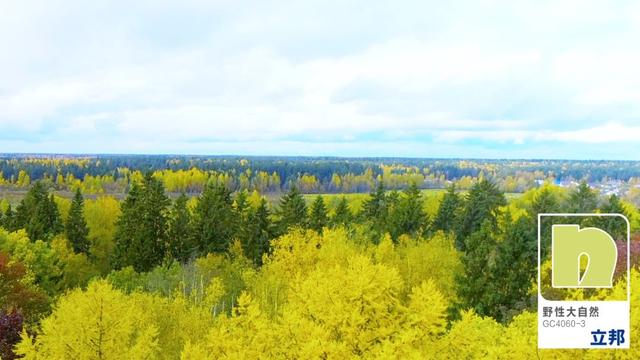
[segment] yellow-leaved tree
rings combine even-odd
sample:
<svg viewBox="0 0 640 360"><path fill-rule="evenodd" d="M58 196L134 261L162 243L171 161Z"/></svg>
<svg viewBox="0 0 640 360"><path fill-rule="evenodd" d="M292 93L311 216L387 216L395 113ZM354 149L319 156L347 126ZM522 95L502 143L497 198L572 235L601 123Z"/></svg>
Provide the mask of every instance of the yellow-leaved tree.
<svg viewBox="0 0 640 360"><path fill-rule="evenodd" d="M26 359L174 359L178 357L186 342L199 338L211 326L211 317L207 308L191 306L188 301L180 296L172 299L144 293L135 293L128 295L114 288L106 281L101 280L90 283L86 291L76 289L61 297L52 314L41 322L39 333L34 340L25 331L15 351Z"/></svg>
<svg viewBox="0 0 640 360"><path fill-rule="evenodd" d="M153 357L158 353L158 330L156 325L148 321L148 312L136 306L125 294L113 289L104 281L90 283L86 293L76 289L60 299L52 315L42 321L41 331L35 341L24 332L22 340L17 347L17 353L23 355L25 359L145 359Z"/></svg>

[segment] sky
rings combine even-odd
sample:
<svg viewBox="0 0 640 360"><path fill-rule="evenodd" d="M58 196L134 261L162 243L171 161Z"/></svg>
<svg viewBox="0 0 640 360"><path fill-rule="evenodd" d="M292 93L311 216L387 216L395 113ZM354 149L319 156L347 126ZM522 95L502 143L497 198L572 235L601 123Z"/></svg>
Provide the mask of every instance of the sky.
<svg viewBox="0 0 640 360"><path fill-rule="evenodd" d="M0 153L89 153L200 154L502 158L640 159L640 1L348 1L243 1L200 1L0 0Z"/></svg>

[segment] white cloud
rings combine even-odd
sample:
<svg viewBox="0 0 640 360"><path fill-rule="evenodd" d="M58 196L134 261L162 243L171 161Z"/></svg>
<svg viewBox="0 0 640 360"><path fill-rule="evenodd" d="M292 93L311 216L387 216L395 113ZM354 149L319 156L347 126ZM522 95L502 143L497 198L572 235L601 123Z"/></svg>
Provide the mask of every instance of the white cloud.
<svg viewBox="0 0 640 360"><path fill-rule="evenodd" d="M393 6L355 2L326 2L321 5L228 4L193 1L186 4L167 2L114 3L110 2L76 2L33 4L26 2L8 4L0 16L0 51L11 56L0 58L0 118L0 132L4 129L31 146L48 144L53 153L69 146L53 145L84 133L96 149L114 152L164 152L174 149L223 152L222 144L238 151L252 152L251 145L283 152L290 143L289 153L301 152L300 143L316 152L355 153L365 144L372 151L385 152L394 147L405 153L416 153L407 147L423 142L457 152L449 146L476 141L534 149L539 143L609 143L634 141L639 133L636 119L640 116L640 53L631 46L640 34L640 7L632 3L603 6L597 2L522 2L501 5L470 2L400 4ZM0 145L9 151L24 147L0 138ZM343 12L348 8L360 10L348 16ZM86 147L77 142L78 152Z"/></svg>

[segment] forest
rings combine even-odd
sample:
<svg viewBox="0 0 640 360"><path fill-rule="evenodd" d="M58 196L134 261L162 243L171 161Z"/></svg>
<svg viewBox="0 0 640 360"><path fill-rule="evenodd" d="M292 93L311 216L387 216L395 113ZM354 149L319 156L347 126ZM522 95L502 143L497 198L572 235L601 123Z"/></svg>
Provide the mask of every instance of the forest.
<svg viewBox="0 0 640 360"><path fill-rule="evenodd" d="M344 359L349 358L522 359L537 358L560 359L640 358L640 346L632 338L630 351L538 350L536 334L537 214L556 212L624 213L631 221L632 238L631 251L631 332L640 331L639 245L640 212L628 195L605 194L591 184L611 178L629 182L640 169L636 163L620 170L615 162L430 160L410 159L362 159L139 157L33 157L0 159L2 193L0 224L0 359L16 359ZM618 270L614 289L572 291L564 296L586 299L603 299L627 285L623 272ZM599 225L621 242L627 231L616 223L604 219ZM560 175L577 180L573 186L560 186L556 181ZM550 260L544 255L543 269L548 269Z"/></svg>
<svg viewBox="0 0 640 360"><path fill-rule="evenodd" d="M140 181L146 173L151 172L160 179L169 193L199 194L209 182L223 183L230 191L255 190L263 194L280 194L295 185L302 193L360 193L372 191L380 181L389 189L402 189L415 182L422 189L444 189L453 181L459 189L468 190L479 177L491 177L502 191L520 193L546 182L562 185L575 184L584 181L592 185L611 185L624 196L640 205L640 163L631 161L518 160L383 158L280 157L133 155L0 155L0 189L17 190L28 188L33 181L42 180L51 184L55 190L71 192L80 187L84 194L114 194L123 197L132 182Z"/></svg>

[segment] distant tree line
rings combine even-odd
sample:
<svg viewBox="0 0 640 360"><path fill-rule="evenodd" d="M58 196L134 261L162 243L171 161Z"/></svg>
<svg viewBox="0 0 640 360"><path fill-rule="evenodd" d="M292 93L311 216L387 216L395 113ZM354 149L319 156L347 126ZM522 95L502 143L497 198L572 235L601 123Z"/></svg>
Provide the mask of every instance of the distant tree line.
<svg viewBox="0 0 640 360"><path fill-rule="evenodd" d="M375 189L376 183L384 180L386 188L402 190L415 182L419 188L443 188L451 181L456 182L459 188L468 190L479 177L493 179L504 192L522 192L539 184L535 181L546 180L571 179L579 181L598 182L614 179L624 181L640 177L640 162L620 161L517 160L406 159L402 158L340 158L205 156L172 156L164 155L150 156L138 155L58 156L29 156L7 155L0 158L0 186L28 187L32 181L46 180L60 189L75 189L81 187L84 193L117 192L126 192L133 181L139 181L147 171L163 178L164 186L171 192L201 192L210 180L223 183L233 191L245 189L263 192L284 192L294 186L304 193L368 192Z"/></svg>

